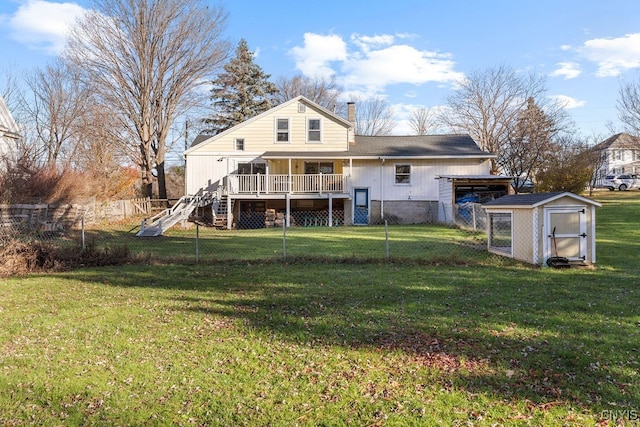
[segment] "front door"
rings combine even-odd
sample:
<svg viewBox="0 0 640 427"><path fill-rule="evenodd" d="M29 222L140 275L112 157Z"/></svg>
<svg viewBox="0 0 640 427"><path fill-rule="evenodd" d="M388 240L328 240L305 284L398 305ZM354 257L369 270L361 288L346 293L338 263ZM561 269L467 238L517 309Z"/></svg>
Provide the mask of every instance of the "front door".
<svg viewBox="0 0 640 427"><path fill-rule="evenodd" d="M546 258L558 256L567 258L571 260L586 260L587 236L586 207L576 207L574 208L549 208L545 209L545 223L547 227L546 232L547 237L545 248Z"/></svg>
<svg viewBox="0 0 640 427"><path fill-rule="evenodd" d="M354 189L354 216L353 221L354 225L368 225L369 210L368 189Z"/></svg>

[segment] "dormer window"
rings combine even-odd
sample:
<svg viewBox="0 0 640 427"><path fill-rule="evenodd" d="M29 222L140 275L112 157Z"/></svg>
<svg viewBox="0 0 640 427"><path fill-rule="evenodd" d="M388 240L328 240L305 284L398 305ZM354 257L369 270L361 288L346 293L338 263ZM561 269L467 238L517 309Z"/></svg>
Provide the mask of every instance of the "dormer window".
<svg viewBox="0 0 640 427"><path fill-rule="evenodd" d="M276 121L276 142L289 142L290 127L289 118L277 118Z"/></svg>
<svg viewBox="0 0 640 427"><path fill-rule="evenodd" d="M321 142L321 122L319 118L309 118L307 121L307 142Z"/></svg>

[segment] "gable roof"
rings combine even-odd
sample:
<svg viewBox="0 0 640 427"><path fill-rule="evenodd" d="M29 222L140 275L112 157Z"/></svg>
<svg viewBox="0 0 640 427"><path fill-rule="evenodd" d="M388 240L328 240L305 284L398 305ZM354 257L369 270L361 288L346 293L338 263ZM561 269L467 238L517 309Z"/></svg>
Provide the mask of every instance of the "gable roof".
<svg viewBox="0 0 640 427"><path fill-rule="evenodd" d="M561 198L564 197L569 197L581 202L591 204L599 207L602 205L595 201L570 192L561 191L559 192L537 193L530 193L507 195L488 202L483 205L483 207L529 207L534 208Z"/></svg>
<svg viewBox="0 0 640 427"><path fill-rule="evenodd" d="M334 113L319 105L300 95L276 106L264 112L215 135L206 135L202 134L197 136L194 140L190 148L183 153L188 154L200 144L214 141L249 124L259 120L265 116L271 114L289 106L294 103L299 102L303 103L310 107L320 111L329 116L335 121L342 124L348 128L353 127L352 123Z"/></svg>
<svg viewBox="0 0 640 427"><path fill-rule="evenodd" d="M640 138L634 136L627 133L618 133L606 139L593 147L594 150L613 149L640 149Z"/></svg>

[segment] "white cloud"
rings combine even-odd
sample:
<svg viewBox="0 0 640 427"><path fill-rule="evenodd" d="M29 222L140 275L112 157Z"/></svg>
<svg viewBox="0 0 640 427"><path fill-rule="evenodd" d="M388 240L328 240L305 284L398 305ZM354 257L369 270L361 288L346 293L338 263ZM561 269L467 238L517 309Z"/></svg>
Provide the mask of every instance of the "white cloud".
<svg viewBox="0 0 640 427"><path fill-rule="evenodd" d="M311 33L304 33L304 45L301 47L296 46L289 51L293 56L296 62L296 67L305 75L312 77L319 77L330 78L336 73L331 67L331 63L337 61L344 61L347 57L347 46L343 39L337 35L322 35Z"/></svg>
<svg viewBox="0 0 640 427"><path fill-rule="evenodd" d="M564 95L554 95L556 96L551 96L551 98L566 109L573 109L581 107L585 105L586 101L582 100L578 100L572 97Z"/></svg>
<svg viewBox="0 0 640 427"><path fill-rule="evenodd" d="M75 3L71 2L60 3L43 0L28 0L19 6L13 15L6 17L5 24L8 28L13 39L26 45L31 49L42 50L49 54L57 54L64 48L66 35L70 27L85 11L82 7Z"/></svg>
<svg viewBox="0 0 640 427"><path fill-rule="evenodd" d="M396 84L411 84L420 85L428 82L451 83L464 77L463 73L455 71L455 64L450 54L421 50L407 44L395 44L397 39L409 39L411 35L380 35L370 36L355 34L351 36L349 46L340 36L334 35L325 36L306 32L303 46L298 46L290 50L298 67L304 74L326 76L335 75L346 91L361 91L376 95L383 93L386 86Z"/></svg>
<svg viewBox="0 0 640 427"><path fill-rule="evenodd" d="M549 75L554 76L552 77L559 76L564 76L565 79L572 79L578 77L582 72L581 68L579 64L574 62L562 62L557 64L560 67Z"/></svg>
<svg viewBox="0 0 640 427"><path fill-rule="evenodd" d="M614 38L603 38L587 40L579 50L586 58L598 64L597 76L602 77L613 77L618 76L627 70L635 68L640 68L640 33L628 34L622 37Z"/></svg>

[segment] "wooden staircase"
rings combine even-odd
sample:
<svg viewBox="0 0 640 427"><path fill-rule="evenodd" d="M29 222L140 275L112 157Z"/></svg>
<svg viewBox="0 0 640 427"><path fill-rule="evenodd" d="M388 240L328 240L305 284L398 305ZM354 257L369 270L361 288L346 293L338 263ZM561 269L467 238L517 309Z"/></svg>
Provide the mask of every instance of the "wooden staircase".
<svg viewBox="0 0 640 427"><path fill-rule="evenodd" d="M179 222L187 220L193 211L203 200L205 196L183 196L177 203L152 217L144 220L139 231L136 235L138 237L156 237L161 235L167 230Z"/></svg>
<svg viewBox="0 0 640 427"><path fill-rule="evenodd" d="M227 213L228 209L227 207L229 202L227 197L215 198L212 206L213 220L213 226L219 229L226 229L228 226L228 217ZM233 201L232 199L230 208L233 209Z"/></svg>

